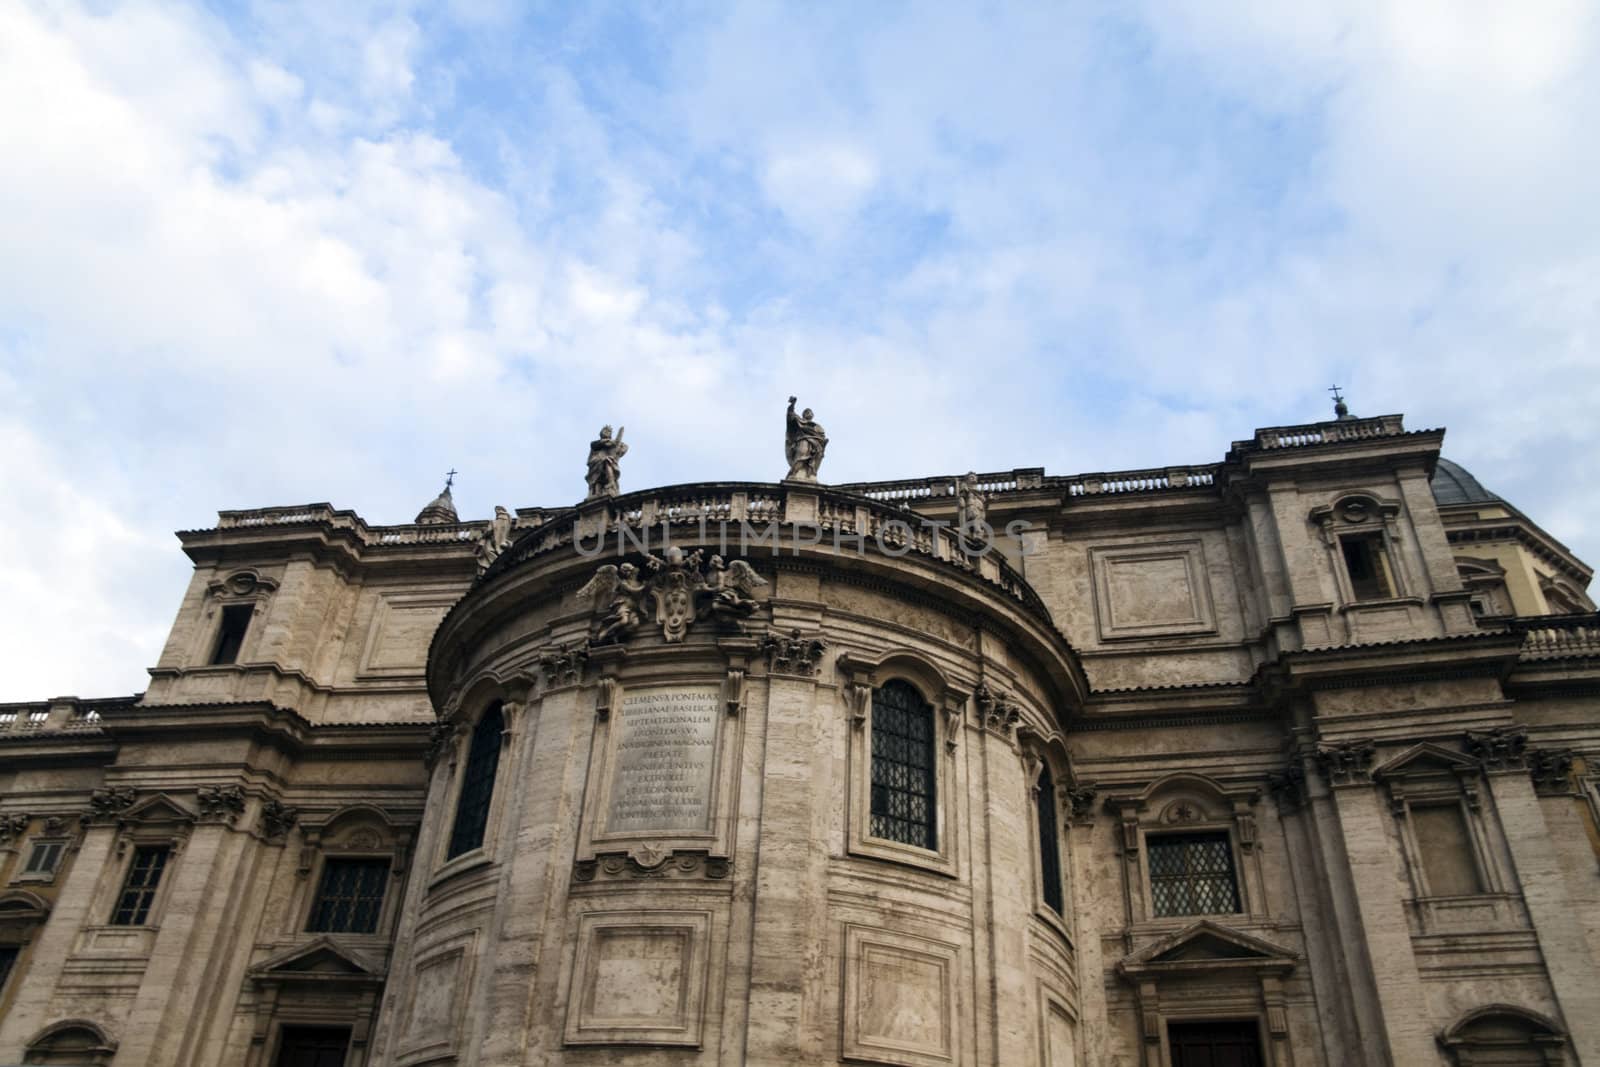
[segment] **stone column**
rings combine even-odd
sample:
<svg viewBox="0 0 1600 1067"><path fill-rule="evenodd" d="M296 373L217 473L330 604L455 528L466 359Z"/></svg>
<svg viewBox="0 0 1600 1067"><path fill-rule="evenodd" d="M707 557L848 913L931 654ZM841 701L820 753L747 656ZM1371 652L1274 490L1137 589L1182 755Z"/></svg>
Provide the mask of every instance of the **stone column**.
<svg viewBox="0 0 1600 1067"><path fill-rule="evenodd" d="M1490 788L1516 871L1519 888L1533 924L1550 982L1579 1060L1585 1064L1600 1064L1600 973L1567 884L1554 837L1523 761L1518 758L1486 764Z"/></svg>
<svg viewBox="0 0 1600 1067"><path fill-rule="evenodd" d="M1390 816L1369 776L1375 747L1370 741L1352 741L1320 747L1315 758L1331 788L1323 805L1331 810L1334 832L1341 847L1354 899L1354 915L1345 909L1349 924L1346 935L1357 934L1375 997L1352 991L1363 1028L1363 1046L1369 1067L1409 1067L1437 1062L1438 1058L1401 893L1401 884L1391 837Z"/></svg>
<svg viewBox="0 0 1600 1067"><path fill-rule="evenodd" d="M135 1066L177 1063L175 1050L189 1028L205 1017L198 1009L205 993L204 968L196 962L209 959L219 924L238 920L228 901L211 899L211 893L231 830L222 824L198 824L172 853L164 876L173 879L154 919L159 927L135 1000L124 1024L124 1035L116 1060Z"/></svg>
<svg viewBox="0 0 1600 1067"><path fill-rule="evenodd" d="M826 923L827 820L833 788L829 750L830 732L842 713L832 701L819 708L815 682L775 675L768 682L763 783L755 891L745 1063L755 1067L776 1067L825 1061L822 1025L826 1013L818 998L824 983L824 969L838 952Z"/></svg>
<svg viewBox="0 0 1600 1067"><path fill-rule="evenodd" d="M1037 1029L1037 993L1029 977L1028 946L1034 897L1031 822L1028 805L1032 794L1010 729L969 732L969 740L981 738L983 781L973 796L981 802L982 841L972 843L978 863L975 874L989 903L987 929L981 931L990 955L992 1001L989 1007L993 1026L989 1041L993 1064L1006 1065L1039 1062L1032 1038Z"/></svg>

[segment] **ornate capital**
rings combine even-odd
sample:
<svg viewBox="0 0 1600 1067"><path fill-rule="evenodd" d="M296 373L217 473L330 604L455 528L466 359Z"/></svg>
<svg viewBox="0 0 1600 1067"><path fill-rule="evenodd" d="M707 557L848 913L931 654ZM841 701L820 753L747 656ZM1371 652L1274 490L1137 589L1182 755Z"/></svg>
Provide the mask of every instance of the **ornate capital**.
<svg viewBox="0 0 1600 1067"><path fill-rule="evenodd" d="M580 684L589 655L589 642L585 640L544 652L539 659L539 665L544 674L546 686L550 688Z"/></svg>
<svg viewBox="0 0 1600 1067"><path fill-rule="evenodd" d="M9 845L13 839L21 836L26 830L30 821L29 816L23 813L7 813L0 816L0 846Z"/></svg>
<svg viewBox="0 0 1600 1067"><path fill-rule="evenodd" d="M1549 796L1566 795L1572 792L1571 772L1576 753L1571 749L1550 750L1534 748L1526 750L1526 759L1536 793Z"/></svg>
<svg viewBox="0 0 1600 1067"><path fill-rule="evenodd" d="M805 634L798 628L792 628L787 635L770 629L762 639L762 650L766 654L770 672L810 678L820 671L822 655L829 645L820 633Z"/></svg>
<svg viewBox="0 0 1600 1067"><path fill-rule="evenodd" d="M1070 806L1071 817L1074 822L1083 823L1092 822L1094 815L1094 806L1098 794L1096 788L1091 785L1066 790L1066 798Z"/></svg>
<svg viewBox="0 0 1600 1067"><path fill-rule="evenodd" d="M1297 811L1306 801L1306 777L1303 761L1296 756L1290 760L1281 773L1269 775L1267 782L1267 788L1277 802L1281 810L1288 812Z"/></svg>
<svg viewBox="0 0 1600 1067"><path fill-rule="evenodd" d="M447 719L441 719L433 724L430 730L429 743L424 755L425 766L431 769L437 762L451 747L459 731L459 724Z"/></svg>
<svg viewBox="0 0 1600 1067"><path fill-rule="evenodd" d="M237 785L199 787L197 798L201 821L217 821L232 825L245 808L245 796L243 788Z"/></svg>
<svg viewBox="0 0 1600 1067"><path fill-rule="evenodd" d="M1487 731L1467 731L1465 739L1467 749L1480 763L1486 772L1506 772L1523 770L1527 765L1525 754L1527 742L1527 730L1519 726L1497 727Z"/></svg>
<svg viewBox="0 0 1600 1067"><path fill-rule="evenodd" d="M263 834L269 839L284 837L295 824L298 818L298 809L286 805L274 798L268 798L263 804L259 817L259 825Z"/></svg>
<svg viewBox="0 0 1600 1067"><path fill-rule="evenodd" d="M1319 770L1328 783L1334 787L1366 784L1371 781L1370 772L1376 749L1375 743L1370 740L1358 740L1318 746L1314 754Z"/></svg>
<svg viewBox="0 0 1600 1067"><path fill-rule="evenodd" d="M985 682L980 682L974 693L974 701L980 723L984 728L1003 736L1008 736L1021 720L1021 706L1005 694L991 690Z"/></svg>
<svg viewBox="0 0 1600 1067"><path fill-rule="evenodd" d="M95 790L90 795L87 812L82 817L84 822L110 822L133 804L136 796L135 790L130 786L114 786Z"/></svg>

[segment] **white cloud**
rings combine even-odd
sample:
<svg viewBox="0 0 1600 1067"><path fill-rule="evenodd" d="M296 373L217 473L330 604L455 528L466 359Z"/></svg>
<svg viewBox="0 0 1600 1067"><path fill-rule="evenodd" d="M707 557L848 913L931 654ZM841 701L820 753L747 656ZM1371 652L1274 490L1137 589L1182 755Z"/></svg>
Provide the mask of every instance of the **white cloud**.
<svg viewBox="0 0 1600 1067"><path fill-rule="evenodd" d="M511 10L475 0L459 13L469 52L440 57L447 12L350 5L258 4L246 33L189 10L135 3L90 14L75 7L0 7L0 98L51 104L0 110L0 202L26 206L0 215L0 366L8 487L6 603L45 604L46 627L15 612L0 636L38 667L7 679L13 697L128 689L155 658L186 568L167 530L205 525L214 509L329 499L381 521L408 520L455 465L463 513L579 497L584 444L603 421L629 426L624 488L696 478L779 476L783 398L800 392L833 436L826 476L839 481L1041 463L1059 472L1210 461L1253 426L1319 417L1328 381L1346 382L1359 412L1407 409L1412 425L1450 424L1448 451L1586 555L1600 557L1594 406L1600 398L1600 246L1588 189L1600 149L1586 132L1600 80L1594 11L1582 3L1293 5L1247 0L1118 8L921 8L909 23L882 12L738 6L639 37L668 58L634 77L613 41L579 39L599 14L552 34L512 27ZM54 650L67 626L52 589L91 607L105 670ZM509 70L504 99L455 96L492 60ZM105 572L114 555L140 576L131 584ZM500 38L527 31L528 53ZM104 525L113 546L84 537Z"/></svg>

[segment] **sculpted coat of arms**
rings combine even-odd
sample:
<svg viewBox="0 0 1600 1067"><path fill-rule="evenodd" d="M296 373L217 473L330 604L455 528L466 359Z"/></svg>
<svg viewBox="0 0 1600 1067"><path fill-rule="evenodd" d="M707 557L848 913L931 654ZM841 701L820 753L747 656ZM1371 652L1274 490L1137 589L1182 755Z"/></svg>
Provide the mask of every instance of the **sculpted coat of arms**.
<svg viewBox="0 0 1600 1067"><path fill-rule="evenodd" d="M736 626L759 607L751 593L767 583L744 559L725 562L719 554L706 559L701 549L685 555L679 547L668 547L664 557L647 555L642 569L630 562L600 566L589 582L576 593L579 601L592 601L603 613L591 641L596 645L624 641L649 615L661 628L666 642L681 642L692 623L711 617L725 625Z"/></svg>

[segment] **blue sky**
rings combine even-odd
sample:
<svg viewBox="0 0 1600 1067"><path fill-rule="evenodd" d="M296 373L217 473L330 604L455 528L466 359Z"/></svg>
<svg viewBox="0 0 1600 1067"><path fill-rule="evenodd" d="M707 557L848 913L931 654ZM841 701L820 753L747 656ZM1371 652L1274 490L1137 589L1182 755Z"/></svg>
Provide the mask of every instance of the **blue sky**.
<svg viewBox="0 0 1600 1067"><path fill-rule="evenodd" d="M628 426L623 489L705 478L778 478L784 398L798 392L833 438L823 478L837 481L1042 465L1056 474L1211 461L1255 427L1325 418L1329 382L1343 383L1358 414L1405 412L1410 427L1448 426L1447 451L1590 560L1600 560L1594 408L1600 395L1600 217L1592 190L1600 152L1600 21L1582 0L1281 3L1271 0L1046 4L385 4L0 3L0 403L0 592L7 663L0 700L138 691L158 653L189 571L170 531L211 525L217 509L328 500L378 522L408 521L454 466L463 516L580 497L585 444L603 421Z"/></svg>

